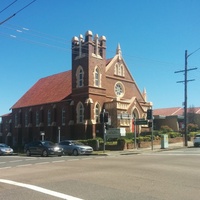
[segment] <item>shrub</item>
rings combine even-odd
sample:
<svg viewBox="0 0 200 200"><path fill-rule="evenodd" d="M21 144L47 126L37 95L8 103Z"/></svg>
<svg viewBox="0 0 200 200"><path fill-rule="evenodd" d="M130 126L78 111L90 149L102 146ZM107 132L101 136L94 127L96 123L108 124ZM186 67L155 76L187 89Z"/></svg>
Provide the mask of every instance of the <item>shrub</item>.
<svg viewBox="0 0 200 200"><path fill-rule="evenodd" d="M172 132L173 131L169 126L165 125L166 126L161 126L161 131L164 133Z"/></svg>
<svg viewBox="0 0 200 200"><path fill-rule="evenodd" d="M126 133L126 134L125 138L128 139L132 139L134 137L134 133Z"/></svg>
<svg viewBox="0 0 200 200"><path fill-rule="evenodd" d="M169 138L172 138L181 137L181 134L178 132L169 132L168 135Z"/></svg>
<svg viewBox="0 0 200 200"><path fill-rule="evenodd" d="M190 132L189 135L191 137L195 137L196 134L200 134L199 130L198 132Z"/></svg>
<svg viewBox="0 0 200 200"><path fill-rule="evenodd" d="M126 141L125 140L124 138L119 138L117 141L117 145L120 146L124 146Z"/></svg>
<svg viewBox="0 0 200 200"><path fill-rule="evenodd" d="M188 131L190 132L194 132L198 130L198 125L196 124L190 124L192 123L188 124Z"/></svg>

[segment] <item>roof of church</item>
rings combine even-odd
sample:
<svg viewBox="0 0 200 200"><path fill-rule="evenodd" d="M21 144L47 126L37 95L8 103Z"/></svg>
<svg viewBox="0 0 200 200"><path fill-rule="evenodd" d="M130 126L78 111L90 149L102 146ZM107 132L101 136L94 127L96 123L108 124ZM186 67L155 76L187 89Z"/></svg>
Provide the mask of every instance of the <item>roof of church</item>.
<svg viewBox="0 0 200 200"><path fill-rule="evenodd" d="M153 110L153 114L154 116L159 115L168 116L179 115L183 115L184 113L184 108L180 107L174 107L172 108L165 108L155 109ZM200 114L200 107L194 107L190 108L187 109L189 114L190 113Z"/></svg>
<svg viewBox="0 0 200 200"><path fill-rule="evenodd" d="M70 95L72 91L71 70L70 70L68 71L67 71L56 74L46 77L42 78L35 83L15 104L11 107L11 109L25 107L49 103L58 102L63 100L68 96Z"/></svg>

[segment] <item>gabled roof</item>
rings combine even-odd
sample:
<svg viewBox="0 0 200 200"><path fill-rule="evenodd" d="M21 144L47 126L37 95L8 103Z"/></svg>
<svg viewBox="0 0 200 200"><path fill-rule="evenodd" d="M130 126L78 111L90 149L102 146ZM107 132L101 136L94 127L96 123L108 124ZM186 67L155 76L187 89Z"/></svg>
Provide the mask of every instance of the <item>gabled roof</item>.
<svg viewBox="0 0 200 200"><path fill-rule="evenodd" d="M184 115L184 108L180 107L175 107L171 108L167 108L155 109L153 111L153 115L156 116L160 115L161 116L169 116L178 115L176 116ZM200 107L195 107L193 108L189 108L188 107L187 112L190 113L200 114Z"/></svg>
<svg viewBox="0 0 200 200"><path fill-rule="evenodd" d="M172 108L168 108L154 109L153 111L153 115L160 115L167 116L176 115L180 115L176 113L180 113L180 110L183 108L179 107L174 107ZM181 116L183 113L182 111Z"/></svg>
<svg viewBox="0 0 200 200"><path fill-rule="evenodd" d="M6 113L8 114L4 114L0 116L1 117L8 117L12 116L12 113Z"/></svg>
<svg viewBox="0 0 200 200"><path fill-rule="evenodd" d="M61 101L71 94L72 88L72 83L71 78L72 80L71 74L71 70L65 72L63 72L46 77L42 78L38 81L20 98L11 108L12 109L37 105L45 104L48 103L57 102Z"/></svg>

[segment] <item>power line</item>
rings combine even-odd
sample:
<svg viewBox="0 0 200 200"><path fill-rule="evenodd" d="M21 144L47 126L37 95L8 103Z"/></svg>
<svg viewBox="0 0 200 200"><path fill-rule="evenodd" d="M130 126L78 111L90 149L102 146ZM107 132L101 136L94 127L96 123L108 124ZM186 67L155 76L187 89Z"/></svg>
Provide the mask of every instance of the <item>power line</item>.
<svg viewBox="0 0 200 200"><path fill-rule="evenodd" d="M1 13L7 9L15 3L18 1L16 0L14 1L10 4L7 6L2 10L0 12Z"/></svg>
<svg viewBox="0 0 200 200"><path fill-rule="evenodd" d="M27 5L23 7L12 15L5 19L4 21L0 22L0 26L1 25L15 16L20 12L25 9L37 0L34 0L28 4Z"/></svg>
<svg viewBox="0 0 200 200"><path fill-rule="evenodd" d="M3 25L1 26L7 29L16 31L21 33L25 33L25 34L33 36L44 39L53 41L64 44L67 44L67 42L65 38L63 38L56 36L45 33L40 32L32 29L20 26L8 24L7 25Z"/></svg>
<svg viewBox="0 0 200 200"><path fill-rule="evenodd" d="M5 25L1 26L7 28L5 29L10 29L15 31L19 33L23 33L26 35L30 35L38 38L43 39L50 41L51 41L65 45L69 44L69 45L71 44L71 40L65 40L65 38L63 38L45 33L39 31L33 30L28 27L28 28L23 27L18 25L7 24ZM66 51L71 51L71 49L70 47L66 48L67 47L61 47L57 45L53 45L48 42L46 42L34 41L34 40L21 37L15 34L8 34L10 35L6 37L11 37L14 39L18 39L22 41L27 42L34 44L36 44L40 46L44 46L58 49ZM139 59L145 61L145 60L151 62L155 63L159 63L163 65L173 66L178 64L176 64L158 60L147 58L132 55L122 54L130 60L131 58L132 60ZM81 49L86 50L86 49L83 45ZM114 51L106 51L109 52L115 53ZM4 35L5 37L5 33L1 33ZM196 52L197 50L196 51L192 53L192 54ZM183 64L179 64L177 65L181 65ZM191 55L190 53L189 57Z"/></svg>
<svg viewBox="0 0 200 200"><path fill-rule="evenodd" d="M66 45L67 44L71 44L71 40L67 40L64 38L63 38L56 36L45 33L35 30L29 28L25 28L21 26L18 25L6 24L6 26L4 25L1 27L5 27L5 28L14 30L18 32L23 32L23 33L27 34L40 38L52 41ZM145 61L145 60L151 62L155 63L159 63L163 65L173 66L177 64L168 62L164 61L157 60L149 58L146 58L138 56L130 55L126 54L122 54L126 57L133 60L137 59ZM115 53L115 51L111 51L107 50L107 53ZM82 49L85 50L86 50L86 48L82 46ZM24 32L24 30L28 30L26 31ZM181 65L182 64L178 64L179 65ZM59 40L61 41L58 41Z"/></svg>
<svg viewBox="0 0 200 200"><path fill-rule="evenodd" d="M35 37L42 39L44 39L65 45L69 44L69 45L71 44L71 40L69 41L66 40L66 42L57 42L59 41L53 38L58 38L62 40L64 40L63 38L59 38L59 37L44 33L36 31L32 31L32 32L36 32L36 34L31 33L31 29L22 27L21 28L20 26L21 30L7 27L6 28L13 30L17 32L17 34L13 33L5 33L1 32L0 34L3 36L14 39L34 44L41 46L45 46L47 47L54 48L65 51L71 51L71 49L69 46L68 48L59 46L56 44L57 45L53 45L48 42L41 42L37 40L28 39L25 37L21 37L17 35L22 33L22 32ZM163 64L165 65L172 66L176 65L173 63L165 62L163 61L155 60L148 58L140 57L132 55L123 54L123 57L128 57L129 61L130 59L132 60L139 59L145 61L145 60L150 62ZM82 47L83 50L86 50L86 47ZM114 53L115 55L115 51L108 51ZM4 25L1 27L5 27ZM39 34L39 35L37 34L38 32ZM18 27L17 25L16 27ZM30 30L30 34L29 32ZM86 53L85 55L87 55ZM46 36L48 37L45 37Z"/></svg>
<svg viewBox="0 0 200 200"><path fill-rule="evenodd" d="M54 45L42 42L40 42L32 40L25 38L10 34L10 35L0 32L1 35L5 37L8 37L13 39L17 39L21 41L27 42L33 44L35 44L41 46L45 46L50 48L54 48L65 51L70 51L69 49L62 47L61 47Z"/></svg>

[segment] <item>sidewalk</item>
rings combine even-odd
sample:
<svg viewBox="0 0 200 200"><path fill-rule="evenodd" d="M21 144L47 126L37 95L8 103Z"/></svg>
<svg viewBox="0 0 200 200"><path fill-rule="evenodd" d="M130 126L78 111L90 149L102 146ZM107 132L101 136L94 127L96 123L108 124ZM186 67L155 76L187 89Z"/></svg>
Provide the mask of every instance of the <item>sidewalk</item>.
<svg viewBox="0 0 200 200"><path fill-rule="evenodd" d="M105 150L107 151L100 153L100 151L98 155L112 156L113 155L125 155L134 154L151 153L161 151L167 151L175 149L186 148L191 147L193 146L193 142L192 141L188 141L188 146L186 147L183 142L176 143L172 143L168 144L168 148L163 148L162 150L161 145L153 145L153 149L152 147L144 148L139 148L127 149L120 151L111 151Z"/></svg>

